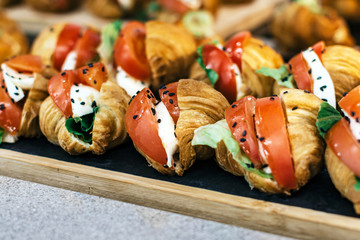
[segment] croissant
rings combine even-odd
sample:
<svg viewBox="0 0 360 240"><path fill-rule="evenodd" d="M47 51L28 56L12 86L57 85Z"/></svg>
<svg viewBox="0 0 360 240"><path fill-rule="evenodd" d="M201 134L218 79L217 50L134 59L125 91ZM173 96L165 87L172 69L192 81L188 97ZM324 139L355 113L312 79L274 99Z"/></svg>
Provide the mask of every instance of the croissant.
<svg viewBox="0 0 360 240"><path fill-rule="evenodd" d="M312 7L308 7L295 2L286 5L276 13L271 28L272 33L282 48L286 51L299 51L319 41L323 40L328 45L337 45L335 44L353 46L355 42L350 32L346 23L342 18L338 16L336 12L330 9L324 8L324 9Z"/></svg>
<svg viewBox="0 0 360 240"><path fill-rule="evenodd" d="M189 79L183 79L178 82L169 84L161 88L159 92L161 100L156 100L154 96L148 88L142 89L132 100L126 114L126 125L127 129L136 149L144 156L150 165L162 174L172 175L176 174L180 176L193 165L196 159L207 159L212 156L213 151L207 147L199 146L195 147L191 145L195 129L208 124L214 123L223 118L224 111L229 104L225 98L218 92L206 84L201 82Z"/></svg>
<svg viewBox="0 0 360 240"><path fill-rule="evenodd" d="M252 163L246 163L247 169L235 159L233 153L229 150L225 144L223 139L215 145L216 160L220 167L226 171L238 176L244 176L251 188L255 188L263 192L271 194L279 194L283 193L289 195L303 186L313 177L321 171L323 166L322 155L324 151L324 145L318 132L315 124L319 107L322 101L312 94L296 89L282 89L280 96L286 115L286 127L290 144L292 157L295 180L295 185L290 189L283 187L272 177L263 177L262 175L252 171L257 166ZM238 142L246 142L251 140L245 139L245 136L251 135L251 131L245 131L241 128L242 135ZM236 109L243 99L234 103L231 108ZM267 140L261 138L258 131L256 137L259 142ZM260 170L268 168L267 164L263 165L260 164ZM200 137L200 132L196 132L194 138ZM269 101L274 101L275 97L271 97ZM229 133L229 137L233 138L233 134ZM250 156L255 153L252 152L246 155ZM238 120L236 124L241 124ZM227 115L226 120L229 123ZM235 124L231 126L234 128Z"/></svg>
<svg viewBox="0 0 360 240"><path fill-rule="evenodd" d="M323 6L330 7L334 8L340 15L347 19L357 21L360 19L358 13L360 9L360 5L358 1L356 0L340 0L342 1L336 0L322 0L321 2Z"/></svg>
<svg viewBox="0 0 360 240"><path fill-rule="evenodd" d="M119 18L134 12L134 10L138 10L144 7L145 3L149 2L147 1L131 0L126 3L122 3L121 1L113 0L88 0L87 5L91 12L96 15L100 17L107 18Z"/></svg>
<svg viewBox="0 0 360 240"><path fill-rule="evenodd" d="M26 3L30 6L37 10L41 11L52 12L64 12L72 10L76 8L80 5L82 1L80 0L64 0L60 1L46 0L26 0Z"/></svg>
<svg viewBox="0 0 360 240"><path fill-rule="evenodd" d="M229 90L230 86L225 87L225 89L220 88L223 81L225 85L229 85L229 80L225 79L220 75L224 72L224 68L220 70L214 69L219 75L215 87L227 97L230 102L232 102L245 96L246 95L252 95L258 97L268 96L272 94L274 81L273 79L256 72L259 69L263 66L266 66L270 68L279 68L283 63L282 57L273 50L273 49L266 45L260 40L251 36L250 32L242 32L239 33L229 40L225 48L226 52L233 56L235 55L227 65L229 69L236 63L241 73L240 86L236 85L233 90L233 95L229 94ZM210 83L209 77L202 66L200 66L199 62L195 62L191 67L190 78ZM231 50L231 47L234 41L238 42L242 49L241 50L242 53L240 58L236 60L236 55L232 52L240 52L237 50ZM225 55L224 53L218 53L218 55ZM206 54L203 49L202 54ZM217 62L221 60L213 60ZM227 58L226 55L222 58ZM207 68L212 68L208 65ZM215 50L219 52L219 50L213 49ZM209 65L211 60L210 58Z"/></svg>
<svg viewBox="0 0 360 240"><path fill-rule="evenodd" d="M20 0L1 0L0 2L0 6L3 7L10 6L16 4L20 2Z"/></svg>
<svg viewBox="0 0 360 240"><path fill-rule="evenodd" d="M24 54L28 51L28 44L27 39L24 33L20 29L17 23L6 17L4 13L0 11L0 32L1 30L0 39L0 63L4 62L8 58L19 55Z"/></svg>
<svg viewBox="0 0 360 240"><path fill-rule="evenodd" d="M130 98L122 88L113 82L105 80L101 86L98 99L89 104L93 107L97 106L98 109L93 120L93 126L91 132L92 139L88 142L72 133L70 133L66 125L67 117L63 110L56 103L58 100L52 95L45 99L40 108L40 127L42 132L50 142L56 145L60 145L67 152L72 155L77 155L89 152L99 155L103 154L106 150L114 147L120 144L126 139L127 135L125 127L125 113L127 108L127 104ZM102 68L104 65L94 65L90 68L98 67L95 72ZM65 71L62 76L71 75L71 71ZM78 97L75 97L70 99L73 105ZM85 67L77 71L81 74L84 70L89 68ZM50 82L61 75L61 73L52 78ZM51 91L51 86L49 83L49 91ZM59 102L64 106L66 103ZM85 106L86 98L84 98L84 104ZM96 79L100 82L100 77ZM87 89L81 90L79 87L80 92ZM73 106L73 115L75 110ZM67 81L71 81L70 77ZM75 84L74 86L79 86Z"/></svg>

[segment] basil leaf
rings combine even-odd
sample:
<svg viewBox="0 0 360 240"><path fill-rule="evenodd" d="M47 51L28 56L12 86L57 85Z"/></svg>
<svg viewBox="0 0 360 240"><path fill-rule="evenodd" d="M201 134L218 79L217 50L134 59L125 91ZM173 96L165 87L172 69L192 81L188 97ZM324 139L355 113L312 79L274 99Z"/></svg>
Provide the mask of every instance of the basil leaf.
<svg viewBox="0 0 360 240"><path fill-rule="evenodd" d="M5 130L0 127L0 144L2 143L3 135L4 137Z"/></svg>
<svg viewBox="0 0 360 240"><path fill-rule="evenodd" d="M241 166L248 171L252 172L262 177L267 178L273 178L273 175L265 172L261 170L251 167L251 161L249 158L241 149L238 142L234 139L225 119L213 124L204 126L196 129L194 133L194 137L192 141L192 145L205 145L210 147L216 149L219 142L224 141L227 148L231 153L233 157L238 163Z"/></svg>
<svg viewBox="0 0 360 240"><path fill-rule="evenodd" d="M204 64L202 55L203 47L204 46L201 46L197 49L198 57L197 61L204 70L206 73L213 87L217 81L219 77L218 72L217 74L214 70L206 68L206 66Z"/></svg>
<svg viewBox="0 0 360 240"><path fill-rule="evenodd" d="M326 102L322 102L320 106L316 123L317 128L320 134L324 139L325 135L332 126L340 120L342 119L342 117L340 113L334 108L329 104Z"/></svg>
<svg viewBox="0 0 360 240"><path fill-rule="evenodd" d="M262 66L264 67L262 67L254 73L259 73L264 75L268 77L272 77L278 84L279 85L289 88L295 88L294 83L293 85L294 80L293 75L288 72L287 68L284 64L278 69L273 69Z"/></svg>
<svg viewBox="0 0 360 240"><path fill-rule="evenodd" d="M65 125L66 129L71 133L77 136L82 140L85 142L90 143L92 140L92 130L95 118L95 116L99 108L100 107L96 107L93 109L93 113L88 114L81 117L69 118L66 120Z"/></svg>
<svg viewBox="0 0 360 240"><path fill-rule="evenodd" d="M101 44L99 48L99 52L101 53L101 57L105 59L110 61L112 57L114 44L121 30L122 26L122 21L118 20L107 25L102 29L101 40Z"/></svg>
<svg viewBox="0 0 360 240"><path fill-rule="evenodd" d="M360 191L360 178L356 176L355 177L356 185L355 183L354 187L356 191Z"/></svg>

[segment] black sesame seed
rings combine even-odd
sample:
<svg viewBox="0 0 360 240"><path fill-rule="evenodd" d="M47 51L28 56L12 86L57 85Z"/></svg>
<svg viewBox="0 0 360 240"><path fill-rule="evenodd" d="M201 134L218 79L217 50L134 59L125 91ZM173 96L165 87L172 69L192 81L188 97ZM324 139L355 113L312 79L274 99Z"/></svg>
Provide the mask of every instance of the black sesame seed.
<svg viewBox="0 0 360 240"><path fill-rule="evenodd" d="M160 123L161 123L161 119L158 119L157 122Z"/></svg>
<svg viewBox="0 0 360 240"><path fill-rule="evenodd" d="M343 95L344 98L348 93L349 92L345 92Z"/></svg>
<svg viewBox="0 0 360 240"><path fill-rule="evenodd" d="M237 106L234 104L230 107L235 108Z"/></svg>
<svg viewBox="0 0 360 240"><path fill-rule="evenodd" d="M140 92L141 91L137 91L136 94L139 94ZM133 97L135 97L134 95Z"/></svg>
<svg viewBox="0 0 360 240"><path fill-rule="evenodd" d="M353 111L351 111L351 116L354 117L355 116L355 112Z"/></svg>
<svg viewBox="0 0 360 240"><path fill-rule="evenodd" d="M105 72L105 67L103 65L102 69L102 72Z"/></svg>
<svg viewBox="0 0 360 240"><path fill-rule="evenodd" d="M74 103L75 102L73 98L71 98L71 102Z"/></svg>
<svg viewBox="0 0 360 240"><path fill-rule="evenodd" d="M292 70L292 66L293 65L289 64L289 69Z"/></svg>
<svg viewBox="0 0 360 240"><path fill-rule="evenodd" d="M174 129L176 129L176 124L174 124Z"/></svg>
<svg viewBox="0 0 360 240"><path fill-rule="evenodd" d="M316 60L317 59L313 59L312 62L315 62Z"/></svg>
<svg viewBox="0 0 360 240"><path fill-rule="evenodd" d="M177 136L175 132L174 131L174 135L177 139Z"/></svg>
<svg viewBox="0 0 360 240"><path fill-rule="evenodd" d="M97 106L97 105L95 101L93 101L91 107L94 108Z"/></svg>
<svg viewBox="0 0 360 240"><path fill-rule="evenodd" d="M283 82L284 82L288 80L288 77L285 77L280 80Z"/></svg>
<svg viewBox="0 0 360 240"><path fill-rule="evenodd" d="M259 138L257 134L256 136L257 140Z"/></svg>
<svg viewBox="0 0 360 240"><path fill-rule="evenodd" d="M245 129L242 134L242 136L246 136L247 132Z"/></svg>
<svg viewBox="0 0 360 240"><path fill-rule="evenodd" d="M88 69L83 69L82 73L85 74L87 74Z"/></svg>
<svg viewBox="0 0 360 240"><path fill-rule="evenodd" d="M94 84L97 84L97 81L95 80L93 80Z"/></svg>
<svg viewBox="0 0 360 240"><path fill-rule="evenodd" d="M11 99L12 103L15 103L14 99L12 97Z"/></svg>
<svg viewBox="0 0 360 240"><path fill-rule="evenodd" d="M165 168L169 168L168 167L166 164L162 166Z"/></svg>
<svg viewBox="0 0 360 240"><path fill-rule="evenodd" d="M261 168L265 168L268 167L268 164L265 164L261 166Z"/></svg>
<svg viewBox="0 0 360 240"><path fill-rule="evenodd" d="M175 95L175 93L169 93L169 95L170 97Z"/></svg>
<svg viewBox="0 0 360 240"><path fill-rule="evenodd" d="M324 89L328 86L324 85L319 88L321 89L319 90L324 91Z"/></svg>
<svg viewBox="0 0 360 240"><path fill-rule="evenodd" d="M16 77L12 76L10 77L14 79Z"/></svg>
<svg viewBox="0 0 360 240"><path fill-rule="evenodd" d="M4 104L0 104L0 110L4 110L5 109L5 105Z"/></svg>
<svg viewBox="0 0 360 240"><path fill-rule="evenodd" d="M22 74L22 72L20 71L17 72L20 74Z"/></svg>
<svg viewBox="0 0 360 240"><path fill-rule="evenodd" d="M76 83L73 84L76 86L78 86L78 84Z"/></svg>
<svg viewBox="0 0 360 240"><path fill-rule="evenodd" d="M4 90L5 86L4 85L1 86Z"/></svg>
<svg viewBox="0 0 360 240"><path fill-rule="evenodd" d="M93 63L89 63L88 66L88 67L92 68L93 67Z"/></svg>
<svg viewBox="0 0 360 240"><path fill-rule="evenodd" d="M14 95L19 96L19 93L17 92L15 92Z"/></svg>
<svg viewBox="0 0 360 240"><path fill-rule="evenodd" d="M6 87L5 90L6 94L8 91L8 89Z"/></svg>
<svg viewBox="0 0 360 240"><path fill-rule="evenodd" d="M323 54L324 53L326 49L324 49L320 52Z"/></svg>
<svg viewBox="0 0 360 240"><path fill-rule="evenodd" d="M274 97L270 97L270 100L275 100L275 98Z"/></svg>
<svg viewBox="0 0 360 240"><path fill-rule="evenodd" d="M266 139L264 137L260 137L259 140L262 141Z"/></svg>
<svg viewBox="0 0 360 240"><path fill-rule="evenodd" d="M247 140L245 138L241 138L240 141L241 142L245 142Z"/></svg>
<svg viewBox="0 0 360 240"><path fill-rule="evenodd" d="M233 129L237 124L237 122L234 122L232 126Z"/></svg>
<svg viewBox="0 0 360 240"><path fill-rule="evenodd" d="M328 102L328 100L323 98L320 100L326 101L324 102Z"/></svg>
<svg viewBox="0 0 360 240"><path fill-rule="evenodd" d="M150 96L153 98L155 98L155 97L151 92Z"/></svg>
<svg viewBox="0 0 360 240"><path fill-rule="evenodd" d="M156 112L154 108L151 108L152 114L155 115L156 113Z"/></svg>
<svg viewBox="0 0 360 240"><path fill-rule="evenodd" d="M139 116L137 115L135 115L134 114L133 119L135 119Z"/></svg>
<svg viewBox="0 0 360 240"><path fill-rule="evenodd" d="M310 68L311 69L308 71L310 75L312 73L312 69Z"/></svg>
<svg viewBox="0 0 360 240"><path fill-rule="evenodd" d="M62 71L61 76L63 76L67 73L65 72L63 72Z"/></svg>
<svg viewBox="0 0 360 240"><path fill-rule="evenodd" d="M80 102L81 105L85 105L85 102Z"/></svg>
<svg viewBox="0 0 360 240"><path fill-rule="evenodd" d="M346 121L350 123L350 121L349 117L346 116L344 117Z"/></svg>
<svg viewBox="0 0 360 240"><path fill-rule="evenodd" d="M151 96L149 95L147 95L148 99L151 99Z"/></svg>
<svg viewBox="0 0 360 240"><path fill-rule="evenodd" d="M253 114L253 119L255 116L255 114Z"/></svg>
<svg viewBox="0 0 360 240"><path fill-rule="evenodd" d="M304 90L304 92L309 94L310 92L306 90Z"/></svg>
<svg viewBox="0 0 360 240"><path fill-rule="evenodd" d="M150 93L150 90L146 90L147 93Z"/></svg>
<svg viewBox="0 0 360 240"><path fill-rule="evenodd" d="M287 94L288 92L289 91L284 91L283 94Z"/></svg>
<svg viewBox="0 0 360 240"><path fill-rule="evenodd" d="M296 106L292 108L293 111L299 108Z"/></svg>
<svg viewBox="0 0 360 240"><path fill-rule="evenodd" d="M18 88L19 87L15 86L16 90L18 90Z"/></svg>
<svg viewBox="0 0 360 240"><path fill-rule="evenodd" d="M316 78L318 79L316 80L321 80L323 78L320 76Z"/></svg>
<svg viewBox="0 0 360 240"><path fill-rule="evenodd" d="M160 89L166 89L166 86L164 84L160 86Z"/></svg>
<svg viewBox="0 0 360 240"><path fill-rule="evenodd" d="M359 118L356 118L356 122L359 123Z"/></svg>
<svg viewBox="0 0 360 240"><path fill-rule="evenodd" d="M74 91L78 93L79 91L79 89L77 89Z"/></svg>
<svg viewBox="0 0 360 240"><path fill-rule="evenodd" d="M173 104L173 100L171 99L169 100L170 104Z"/></svg>
<svg viewBox="0 0 360 240"><path fill-rule="evenodd" d="M162 93L165 94L169 93L169 91L167 90Z"/></svg>

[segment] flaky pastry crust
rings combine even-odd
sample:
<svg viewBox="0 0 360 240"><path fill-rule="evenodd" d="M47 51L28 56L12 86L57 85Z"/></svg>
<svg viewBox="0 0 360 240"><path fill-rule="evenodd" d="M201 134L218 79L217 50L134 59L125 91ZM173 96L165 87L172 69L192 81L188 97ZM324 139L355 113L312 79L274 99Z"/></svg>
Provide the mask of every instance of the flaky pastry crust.
<svg viewBox="0 0 360 240"><path fill-rule="evenodd" d="M80 5L82 1L80 0L64 0L60 1L48 0L25 0L27 4L36 9L36 10L50 12L63 12L71 10L75 8Z"/></svg>
<svg viewBox="0 0 360 240"><path fill-rule="evenodd" d="M324 144L320 135L319 135L315 125L319 107L322 101L312 94L306 93L304 91L296 89L281 89L281 95L283 104L286 113L288 134L291 148L296 180L298 185L298 189L303 186L313 177L321 171L323 165L322 158L324 150ZM256 174L243 169L233 158L230 152L224 150L225 146L221 141L218 145L219 149L216 149L216 160L223 169L239 176L243 175L251 187L254 187L263 192L271 194L279 194L283 193L289 195L292 193L281 188L274 180L264 178ZM293 110L296 105L297 109Z"/></svg>
<svg viewBox="0 0 360 240"><path fill-rule="evenodd" d="M77 155L89 152L99 155L103 154L106 150L114 147L120 144L126 139L127 135L125 127L125 114L130 98L125 91L125 90L112 81L107 81L102 86L100 92L99 109L95 117L93 128L92 142L88 143L84 142L72 134L68 132L65 126L66 117L56 106L51 97L46 98L40 109L40 127L42 132L47 138L52 143L60 146L71 155Z"/></svg>
<svg viewBox="0 0 360 240"><path fill-rule="evenodd" d="M333 7L339 14L347 19L355 21L359 21L360 19L359 10L360 12L360 2L357 0L322 0L321 3L325 6L329 7Z"/></svg>

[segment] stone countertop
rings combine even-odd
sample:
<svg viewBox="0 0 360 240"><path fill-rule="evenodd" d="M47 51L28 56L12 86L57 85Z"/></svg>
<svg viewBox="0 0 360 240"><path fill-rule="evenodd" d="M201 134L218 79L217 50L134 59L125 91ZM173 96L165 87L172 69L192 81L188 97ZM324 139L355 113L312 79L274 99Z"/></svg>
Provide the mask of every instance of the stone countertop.
<svg viewBox="0 0 360 240"><path fill-rule="evenodd" d="M120 239L124 238L129 239L205 239L209 240L214 239L257 239L272 240L279 239L283 240L291 239L270 234L200 219L131 204L71 191L0 176L0 239L4 240L11 239L59 239L63 240L70 239Z"/></svg>

